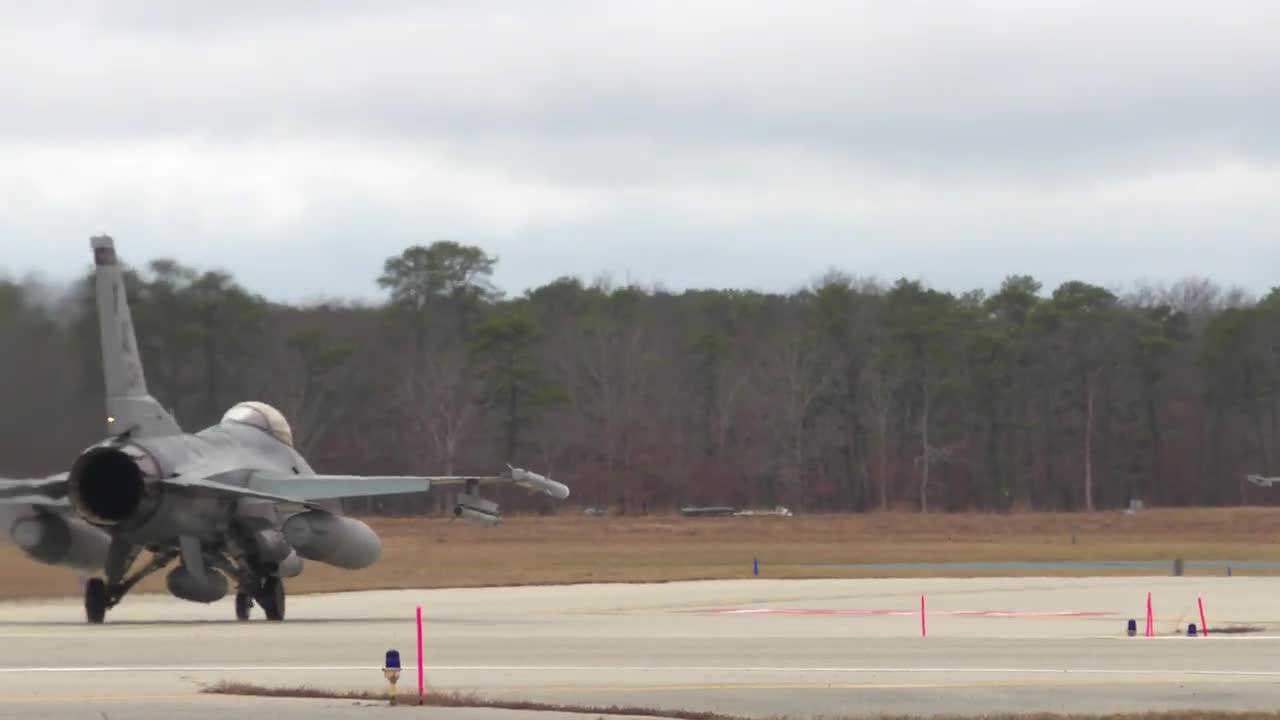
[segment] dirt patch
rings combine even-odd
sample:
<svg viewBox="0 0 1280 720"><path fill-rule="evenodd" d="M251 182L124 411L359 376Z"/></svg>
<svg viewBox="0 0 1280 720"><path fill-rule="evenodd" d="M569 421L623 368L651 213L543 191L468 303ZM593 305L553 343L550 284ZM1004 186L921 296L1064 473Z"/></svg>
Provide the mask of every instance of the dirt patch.
<svg viewBox="0 0 1280 720"><path fill-rule="evenodd" d="M1207 634L1241 634L1257 632L1261 632L1265 630L1264 626L1254 625L1230 625L1226 626L1220 627L1209 626Z"/></svg>

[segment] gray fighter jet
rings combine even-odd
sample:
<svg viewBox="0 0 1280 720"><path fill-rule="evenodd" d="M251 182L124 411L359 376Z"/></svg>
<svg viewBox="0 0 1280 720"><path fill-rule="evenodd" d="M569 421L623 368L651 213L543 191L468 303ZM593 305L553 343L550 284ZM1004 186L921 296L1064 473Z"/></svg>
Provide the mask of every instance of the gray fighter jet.
<svg viewBox="0 0 1280 720"><path fill-rule="evenodd" d="M170 594L192 602L210 603L223 599L234 581L236 618L247 621L255 601L270 621L285 618L285 579L299 575L306 559L348 569L365 568L381 558L381 540L367 524L342 514L341 498L428 491L434 485L461 485L453 515L487 524L499 522L497 505L476 495L480 485L510 483L563 500L570 489L539 474L508 466L506 473L490 476L362 476L317 474L293 446L291 428L280 412L263 402L242 402L229 409L218 424L192 434L184 433L172 417L148 392L117 256L110 236L91 238L96 273L96 296L105 382L108 437L83 451L65 472L39 479L0 481L0 508L14 517L9 536L32 560L104 575L87 581L83 603L89 623L97 623L142 579L178 560L166 579ZM130 571L144 549L151 555L140 568Z"/></svg>

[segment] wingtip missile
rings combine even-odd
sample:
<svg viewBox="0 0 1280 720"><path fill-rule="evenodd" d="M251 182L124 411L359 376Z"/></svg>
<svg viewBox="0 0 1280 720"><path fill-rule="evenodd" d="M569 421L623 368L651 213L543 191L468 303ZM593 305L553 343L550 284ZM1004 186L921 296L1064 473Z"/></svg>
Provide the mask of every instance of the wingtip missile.
<svg viewBox="0 0 1280 720"><path fill-rule="evenodd" d="M528 489L540 492L559 499L566 499L570 493L569 488L563 484L536 473L508 465L513 482Z"/></svg>
<svg viewBox="0 0 1280 720"><path fill-rule="evenodd" d="M1265 477L1255 474L1246 475L1246 480L1251 483L1261 487L1271 487L1278 481L1280 481L1280 477Z"/></svg>

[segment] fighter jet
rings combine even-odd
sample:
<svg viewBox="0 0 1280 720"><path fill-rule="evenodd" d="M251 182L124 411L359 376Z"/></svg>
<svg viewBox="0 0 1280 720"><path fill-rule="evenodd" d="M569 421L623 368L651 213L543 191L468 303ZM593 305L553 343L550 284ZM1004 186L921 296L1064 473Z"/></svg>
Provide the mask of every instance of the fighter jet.
<svg viewBox="0 0 1280 720"><path fill-rule="evenodd" d="M348 569L367 568L381 557L381 540L369 525L342 513L341 498L429 491L433 485L461 485L452 514L489 525L499 522L498 505L476 494L481 485L513 484L560 499L568 497L568 487L545 476L508 465L505 473L489 476L363 476L317 474L294 447L292 431L282 413L264 402L246 401L231 407L217 424L188 435L148 391L114 243L110 236L91 237L106 394L107 437L78 454L68 471L35 480L0 480L0 507L16 517L9 529L11 539L34 561L77 569L96 575L85 584L84 607L88 622L97 624L142 579L177 561L166 577L167 590L178 599L209 604L224 598L234 581L236 618L247 621L255 602L271 622L285 619L285 579L302 573L304 559ZM140 568L130 571L144 549L151 556Z"/></svg>

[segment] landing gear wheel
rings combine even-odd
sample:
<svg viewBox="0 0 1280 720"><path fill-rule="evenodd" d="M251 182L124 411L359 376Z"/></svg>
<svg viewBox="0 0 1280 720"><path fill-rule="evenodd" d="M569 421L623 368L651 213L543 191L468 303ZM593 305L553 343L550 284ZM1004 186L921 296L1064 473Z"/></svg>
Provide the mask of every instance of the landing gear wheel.
<svg viewBox="0 0 1280 720"><path fill-rule="evenodd" d="M245 592L237 592L235 599L235 610L237 619L241 621L248 621L253 604L253 601L249 594Z"/></svg>
<svg viewBox="0 0 1280 720"><path fill-rule="evenodd" d="M100 578L91 578L86 585L84 601L87 621L92 624L99 624L103 622L109 605L110 599L105 581Z"/></svg>
<svg viewBox="0 0 1280 720"><path fill-rule="evenodd" d="M285 590L280 577L270 576L263 580L261 591L256 598L258 603L263 609L264 613L269 621L280 621L284 619L285 609Z"/></svg>

